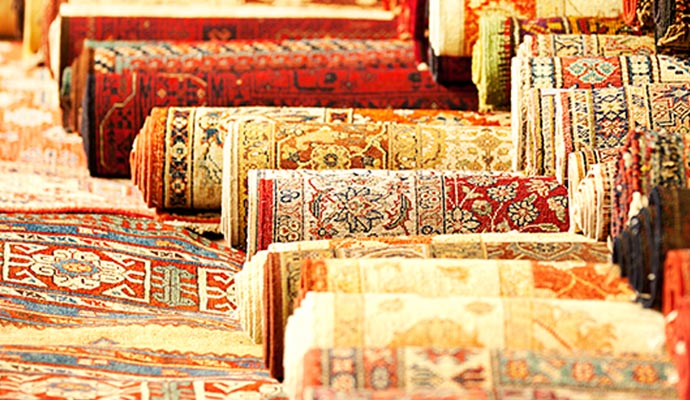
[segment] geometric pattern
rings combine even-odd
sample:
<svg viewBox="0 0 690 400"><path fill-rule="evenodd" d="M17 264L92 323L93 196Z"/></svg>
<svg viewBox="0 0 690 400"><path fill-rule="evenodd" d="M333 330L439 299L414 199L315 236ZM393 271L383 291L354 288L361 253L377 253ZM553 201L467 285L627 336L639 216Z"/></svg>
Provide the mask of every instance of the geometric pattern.
<svg viewBox="0 0 690 400"><path fill-rule="evenodd" d="M228 315L236 308L234 293L234 273L239 270L243 257L242 253L221 247L183 230L170 227L146 218L131 218L112 215L84 214L40 214L36 215L4 214L0 216L2 239L0 243L3 259L0 281L7 290L40 291L53 294L68 293L73 297L106 301L115 301L135 306Z"/></svg>
<svg viewBox="0 0 690 400"><path fill-rule="evenodd" d="M397 395L422 392L431 388L444 389L447 395L453 394L459 398L494 398L493 394L502 390L515 393L522 387L539 390L557 387L561 390L581 390L587 393L620 391L627 398L674 398L672 379L675 370L669 358L663 357L608 356L593 354L583 354L571 355L529 350L498 350L462 348L443 349L431 347L403 347L395 349L381 347L345 348L313 348L305 356L300 370L304 375L301 390L308 391L329 389L347 392L354 390L376 390L384 392L399 391Z"/></svg>

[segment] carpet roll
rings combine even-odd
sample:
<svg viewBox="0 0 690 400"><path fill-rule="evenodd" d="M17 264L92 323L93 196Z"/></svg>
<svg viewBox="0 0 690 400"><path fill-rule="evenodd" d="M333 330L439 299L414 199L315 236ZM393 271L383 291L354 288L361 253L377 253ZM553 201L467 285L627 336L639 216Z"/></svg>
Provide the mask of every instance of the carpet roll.
<svg viewBox="0 0 690 400"><path fill-rule="evenodd" d="M548 89L532 89L530 107L536 121L528 125L526 138L531 138L531 147L523 147L523 151L530 164L528 168L530 172L541 172L546 175L555 175L561 180L567 179L567 158L569 153L586 148L603 149L620 147L624 144L629 131L636 128L657 130L664 129L675 131L690 128L690 120L684 117L679 105L687 101L687 92L690 87L690 83L659 83L646 85L585 89L558 90ZM665 115L676 123L666 123L664 118L652 118L652 109L655 115ZM681 72L677 75L682 79L690 78Z"/></svg>
<svg viewBox="0 0 690 400"><path fill-rule="evenodd" d="M152 107L173 104L181 106L238 106L249 104L260 106L314 106L392 108L435 108L458 109L473 108L474 97L470 89L446 88L435 84L428 73L417 71L412 42L399 40L370 40L317 39L311 40L202 42L191 43L143 42L90 42L85 54L89 67L84 84L73 84L74 89L83 87L83 96L75 96L74 104L82 103L80 129L84 141L91 174L98 176L130 176L129 153L134 138ZM82 72L72 71L75 77L84 76Z"/></svg>
<svg viewBox="0 0 690 400"><path fill-rule="evenodd" d="M663 299L664 277L664 264L668 250L687 248L690 244L690 237L686 232L685 222L690 214L690 189L666 186L658 186L651 190L649 197L649 206L641 208L639 212L632 218L628 227L622 232L627 234L627 239L620 233L621 241L628 240L628 248L631 252L629 256L624 256L622 252L614 252L613 261L620 265L622 271L638 294L638 300L646 307L658 309L664 309Z"/></svg>
<svg viewBox="0 0 690 400"><path fill-rule="evenodd" d="M539 34L525 36L524 40L517 50L517 57L548 57L597 56L610 57L630 55L652 55L656 53L655 43L653 36L624 34L620 35L610 34Z"/></svg>
<svg viewBox="0 0 690 400"><path fill-rule="evenodd" d="M628 225L628 221L643 207L647 204L648 197L654 186L674 187L687 187L690 171L687 167L687 150L690 146L686 141L687 137L683 133L685 129L682 123L678 123L670 130L664 129L657 131L646 129L632 129L623 147L623 151L618 163L619 172L616 176L614 183L613 202L611 229L612 236L616 236ZM657 110L674 109L673 98L669 103L661 103L657 106ZM674 115L675 111L670 111L670 115Z"/></svg>
<svg viewBox="0 0 690 400"><path fill-rule="evenodd" d="M530 234L513 233L483 234L389 237L361 237L350 239L337 239L271 244L268 250L258 252L236 276L238 284L238 300L241 304L241 319L244 329L254 341L269 344L281 341L269 338L281 335L288 315L292 313L294 300L297 296L303 259L398 257L409 258L439 258L505 260L534 260L547 262L572 261L591 263L605 263L610 261L610 252L606 244L590 240L581 235L562 233Z"/></svg>
<svg viewBox="0 0 690 400"><path fill-rule="evenodd" d="M581 57L533 57L519 59L513 79L515 114L514 134L519 146L525 147L528 139L540 133L528 132L536 128L530 125L529 119L535 112L528 109L539 106L528 100L530 89L559 89L578 88L574 91L563 91L556 95L555 107L542 109L542 125L553 124L554 139L557 161L552 166L549 153L545 155L545 165L530 166L525 160L518 160L518 164L527 165L533 173L551 175L555 173L561 180L566 180L567 154L595 138L600 137L599 143L604 143L604 147L620 146L610 136L622 136L615 131L609 133L611 119L626 110L632 103L625 104L627 93L635 90L615 89L630 85L637 86L648 84L663 83L684 84L690 81L690 62L686 60L662 55L642 56L635 55L612 57L595 56ZM604 105L613 100L616 104L615 113L606 114ZM595 129L597 133L587 132L578 126L585 123ZM518 150L518 154L525 154L529 150ZM550 132L542 131L542 137L548 136ZM542 91L549 96L552 91ZM624 123L620 129L627 130ZM592 96L586 90L592 90ZM575 133L580 128L583 132Z"/></svg>
<svg viewBox="0 0 690 400"><path fill-rule="evenodd" d="M511 171L512 161L512 143L509 127L471 126L455 126L445 119L438 124L421 124L389 123L374 125L368 124L260 122L236 122L230 131L224 149L222 228L228 243L232 246L241 248L247 244L247 176L251 169L309 169L313 170L373 169L404 170L415 169L449 169L465 171Z"/></svg>
<svg viewBox="0 0 690 400"><path fill-rule="evenodd" d="M657 41L657 47L660 52L682 55L687 55L690 50L690 6L686 0L656 0L654 9L655 33Z"/></svg>
<svg viewBox="0 0 690 400"><path fill-rule="evenodd" d="M606 240L610 234L611 212L613 205L612 194L615 177L618 172L618 163L614 161L591 165L587 175L579 183L573 197L568 199L571 209L571 225L576 225L575 230L580 231L586 236L595 240Z"/></svg>
<svg viewBox="0 0 690 400"><path fill-rule="evenodd" d="M429 170L403 171L360 170L335 171L287 170L252 170L249 175L248 230L247 250L250 256L272 243L293 241L364 236L432 235L440 234L520 231L525 232L562 232L568 230L567 189L552 177L523 177L518 175Z"/></svg>
<svg viewBox="0 0 690 400"><path fill-rule="evenodd" d="M50 51L59 55L58 60L53 60L56 69L52 71L57 78L62 77L63 72L82 52L84 40L168 40L189 41L267 39L300 39L329 37L361 39L391 39L399 36L398 28L407 31L404 26L399 26L395 13L389 11L354 7L333 7L312 5L308 8L296 6L273 6L262 4L247 4L236 6L234 2L221 2L221 4L197 3L178 4L173 7L167 4L147 4L140 2L130 2L130 4L81 2L74 3L70 1L60 6L58 19L59 39L54 43L50 43Z"/></svg>
<svg viewBox="0 0 690 400"><path fill-rule="evenodd" d="M539 18L518 18L503 15L499 13L485 13L478 19L479 39L472 52L473 82L477 85L480 110L495 109L506 109L511 107L511 80L511 58L517 55L518 47L526 37L533 35L548 34L616 34L626 29L625 25L620 18L566 17L554 17L558 12Z"/></svg>
<svg viewBox="0 0 690 400"><path fill-rule="evenodd" d="M574 201L578 188L580 182L584 179L592 165L607 162L618 161L623 148L616 148L612 149L586 149L568 154L568 184L569 210L571 222L571 230L574 232L582 232L580 224L574 222L575 217L572 215L578 208ZM613 202L613 198L610 200Z"/></svg>
<svg viewBox="0 0 690 400"><path fill-rule="evenodd" d="M619 268L613 264L591 264L576 262L542 263L537 261L517 260L435 259L410 259L370 258L366 259L305 259L301 270L300 289L296 305L303 299L307 292L362 293L414 293L427 297L440 297L456 295L475 296L567 298L618 301L630 301L634 299L634 293L625 280L621 278Z"/></svg>
<svg viewBox="0 0 690 400"><path fill-rule="evenodd" d="M568 263L585 265L609 263L610 253L605 243L591 241L581 235L562 233L537 234L504 233L497 233L381 238L336 239L272 244L267 251L259 251L236 276L239 307L243 312L239 317L244 329L255 342L264 344L265 364L274 376L281 374L285 323L293 312L299 292L304 259L326 260L331 259L411 258L418 259L444 258L498 260L535 260L547 264Z"/></svg>
<svg viewBox="0 0 690 400"><path fill-rule="evenodd" d="M419 347L407 346L397 348L375 347L347 347L315 348L308 350L298 367L304 385L297 390L297 398L326 399L336 398L330 391L343 394L341 398L358 396L357 399L414 398L434 387L430 396L437 399L485 399L504 392L508 399L510 394L534 392L534 397L528 396L518 398L568 398L572 392L583 392L576 399L607 398L649 399L654 398L675 398L675 388L672 382L675 369L669 356L613 356L589 352L571 354L534 350L514 350L500 349ZM561 396L547 397L545 392L566 392ZM580 372L583 367L587 372L585 376ZM387 397L391 392L399 397ZM642 370L650 374L641 374Z"/></svg>
<svg viewBox="0 0 690 400"><path fill-rule="evenodd" d="M288 321L286 329L285 372L284 388L293 398L304 384L299 367L308 351L314 348L343 347L377 347L398 348L408 346L432 346L441 348L462 347L476 347L492 349L552 351L570 355L584 351L603 352L612 355L635 353L643 356L662 357L666 354L663 316L656 311L646 310L634 303L579 300L472 297L452 297L430 298L409 294L347 294L310 292Z"/></svg>

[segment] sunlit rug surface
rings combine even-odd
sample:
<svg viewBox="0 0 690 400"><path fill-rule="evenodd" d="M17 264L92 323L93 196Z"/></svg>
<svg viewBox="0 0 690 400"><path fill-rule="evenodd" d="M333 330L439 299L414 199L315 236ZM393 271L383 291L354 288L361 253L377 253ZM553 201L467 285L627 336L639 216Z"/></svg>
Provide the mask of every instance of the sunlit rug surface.
<svg viewBox="0 0 690 400"><path fill-rule="evenodd" d="M248 391L258 396L258 386L274 384L263 368L260 347L254 345L240 328L235 312L236 305L233 274L239 270L244 254L235 252L183 230L160 224L150 219L98 214L1 214L0 218L3 258L0 351L13 358L14 362L1 364L4 388L14 395L50 387L50 383L65 377L65 382L82 382L86 384L72 389L95 396L141 394L177 387L188 399L206 390L209 399L225 390L230 398Z"/></svg>
<svg viewBox="0 0 690 400"><path fill-rule="evenodd" d="M1 116L0 179L3 189L0 199L0 247L4 256L0 284L0 371L0 398L89 398L94 399L166 397L195 400L221 398L256 399L280 395L279 389L265 371L260 349L242 332L237 315L233 275L239 268L244 256L187 232L154 221L139 192L130 182L89 178L80 137L61 130L56 89L44 69L25 70L20 61L20 43L1 42L2 74L0 81Z"/></svg>
<svg viewBox="0 0 690 400"><path fill-rule="evenodd" d="M287 318L293 311L301 288L303 261L307 259L322 260L339 259L404 258L425 259L440 258L502 260L538 260L548 263L563 261L576 261L583 265L587 263L607 263L611 256L606 244L589 241L581 235L565 234L486 234L473 234L383 238L338 239L274 244L270 246L268 251L259 251L236 276L240 320L244 329L253 340L263 344L266 364L273 376L282 377L282 360L284 329ZM562 276L555 281L574 287L580 286L575 281ZM524 277L526 286L530 278ZM609 271L615 274L615 267Z"/></svg>
<svg viewBox="0 0 690 400"><path fill-rule="evenodd" d="M122 180L107 180L91 178L88 173L81 139L76 135L66 133L60 125L60 115L57 104L57 90L44 67L27 69L21 58L21 44L17 42L0 42L1 77L0 82L0 117L3 123L0 127L0 184L3 189L0 195L0 211L94 211L121 212L136 215L154 215L141 198L141 194L130 182Z"/></svg>
<svg viewBox="0 0 690 400"><path fill-rule="evenodd" d="M316 348L307 351L298 369L303 376L302 384L297 390L297 397L307 399L330 399L329 392L339 393L344 398L350 396L360 399L381 399L406 398L430 398L445 399L540 399L544 398L561 399L674 399L676 394L672 383L675 370L669 357L611 356L589 352L572 355L546 351L466 348L409 347L396 348L372 347L359 348L350 347Z"/></svg>
<svg viewBox="0 0 690 400"><path fill-rule="evenodd" d="M577 354L582 351L598 351L613 355L637 354L661 357L666 356L664 325L664 318L660 313L642 308L639 304L590 300L535 299L484 297L452 297L432 298L409 294L351 294L310 292L288 321L286 331L284 388L289 393L295 393L301 385L300 365L308 351L314 348L345 347L384 347L395 348L407 346L468 347L515 350L524 349L557 351L564 354Z"/></svg>

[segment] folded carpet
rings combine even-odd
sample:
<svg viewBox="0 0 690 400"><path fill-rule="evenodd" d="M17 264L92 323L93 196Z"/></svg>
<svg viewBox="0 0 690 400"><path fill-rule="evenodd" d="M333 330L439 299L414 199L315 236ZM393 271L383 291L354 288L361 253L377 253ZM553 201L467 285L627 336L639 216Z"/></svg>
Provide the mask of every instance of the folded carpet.
<svg viewBox="0 0 690 400"><path fill-rule="evenodd" d="M578 233L582 232L581 228L578 223L574 221L573 212L577 209L577 205L573 203L575 197L577 193L580 182L584 179L593 165L601 163L613 162L617 162L623 151L622 148L602 149L586 149L579 151L573 152L568 155L568 186L569 212L571 223L571 231Z"/></svg>
<svg viewBox="0 0 690 400"><path fill-rule="evenodd" d="M315 348L344 347L381 347L428 346L444 348L459 347L477 347L491 349L524 350L550 350L565 354L576 354L583 351L605 352L610 355L638 354L662 357L666 354L663 316L656 311L643 309L639 304L607 301L481 297L451 297L431 298L410 294L351 294L310 292L289 320L286 328L284 390L293 397L303 385L299 367L308 351Z"/></svg>
<svg viewBox="0 0 690 400"><path fill-rule="evenodd" d="M222 209L223 219L222 230L229 245L243 248L247 243L247 233L248 175L250 170L261 169L294 170L327 170L372 169L400 170L429 169L483 172L489 171L510 172L512 163L512 143L509 127L473 126L458 126L445 118L440 125L429 124L389 123L375 125L367 124L267 122L238 122L232 127L226 140L227 145L223 149L223 189Z"/></svg>
<svg viewBox="0 0 690 400"><path fill-rule="evenodd" d="M690 6L686 0L656 0L654 10L655 34L657 41L657 48L662 52L682 55L686 55L690 49Z"/></svg>
<svg viewBox="0 0 690 400"><path fill-rule="evenodd" d="M357 399L383 398L392 392L401 397L417 399L418 395L433 388L437 398L487 399L497 395L501 398L573 398L568 396L548 397L542 393L551 391L582 392L576 399L606 398L650 399L675 398L673 376L676 372L672 360L667 356L613 356L591 352L571 354L534 350L416 347L411 346L398 348L376 347L342 347L309 349L298 367L304 385L298 389L297 396L304 399L325 398L322 393L327 390L340 391L345 396L359 396L362 391L371 394ZM523 397L516 393L531 391L543 394Z"/></svg>
<svg viewBox="0 0 690 400"><path fill-rule="evenodd" d="M389 108L429 108L462 109L474 108L476 97L471 88L448 88L435 84L427 72L417 70L412 42L399 40L369 40L315 39L308 40L203 42L188 43L140 42L89 42L73 72L73 106L81 104L79 129L84 140L90 171L95 176L126 176L130 175L129 154L135 136L153 107L170 105L185 106L311 106Z"/></svg>
<svg viewBox="0 0 690 400"><path fill-rule="evenodd" d="M533 173L551 175L555 172L560 179L565 179L567 159L557 156L561 159L554 167L546 159L546 165L531 166L529 159L532 143L526 143L539 134L530 131L552 127L556 132L556 142L563 140L568 153L568 146L577 149L578 142L571 138L560 139L557 131L562 127L566 135L572 128L569 124L579 124L585 120L574 119L581 116L577 112L584 112L593 106L595 112L607 101L622 102L611 99L602 100L594 96L590 99L584 96L586 89L618 87L629 85L640 85L660 83L684 83L690 81L690 60L673 57L672 56L630 56L608 57L597 56L579 57L575 56L563 57L534 57L518 59L513 67L513 132L518 148L518 166L526 165L529 171L535 168ZM540 95L545 91L534 91L535 88L547 89L556 88L578 88L578 92L568 99L570 92L557 95L556 104L550 107ZM611 89L607 92L603 90L596 92L604 97L621 96ZM549 140L547 132L542 132L541 142ZM599 116L595 115L590 124L599 122ZM563 151L562 146L556 146L555 151ZM620 106L616 105L616 111L621 113ZM539 118L541 113L541 120L535 121L531 118ZM551 115L552 110L561 114ZM579 104L583 101L587 102L583 107ZM527 160L520 158L527 154ZM594 127L599 130L607 127Z"/></svg>
<svg viewBox="0 0 690 400"><path fill-rule="evenodd" d="M510 108L511 104L511 84L510 80L511 72L511 59L517 55L518 48L524 38L532 35L553 34L617 34L628 29L620 18L568 17L552 17L560 13L549 14L543 18L518 18L507 16L501 13L487 13L478 19L479 33L479 39L472 50L472 79L477 87L479 99L479 110Z"/></svg>
<svg viewBox="0 0 690 400"><path fill-rule="evenodd" d="M306 240L371 236L426 235L461 233L501 232L562 232L568 230L567 189L552 177L525 177L513 174L473 173L454 171L420 170L416 171L358 170L250 170L249 177L247 248L249 257L273 243Z"/></svg>

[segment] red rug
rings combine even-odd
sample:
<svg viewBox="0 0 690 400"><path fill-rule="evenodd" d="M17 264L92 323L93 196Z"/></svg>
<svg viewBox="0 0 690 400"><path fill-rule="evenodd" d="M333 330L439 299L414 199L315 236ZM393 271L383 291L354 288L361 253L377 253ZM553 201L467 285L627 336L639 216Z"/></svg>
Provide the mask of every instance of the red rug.
<svg viewBox="0 0 690 400"><path fill-rule="evenodd" d="M134 138L152 107L173 105L186 106L238 106L245 105L383 108L426 108L471 109L476 108L476 91L472 88L446 88L435 83L429 73L417 71L412 42L396 40L366 40L362 41L325 39L321 40L262 42L239 41L218 43L204 42L191 45L167 43L94 43L91 52L81 55L90 59L88 72L73 71L74 89L84 88L84 96L77 94L71 107L83 103L80 130L84 141L90 173L95 176L126 177L130 175L129 156ZM87 79L85 84L80 84L80 77Z"/></svg>
<svg viewBox="0 0 690 400"><path fill-rule="evenodd" d="M426 170L414 171L352 170L332 171L283 170L250 171L247 251L251 255L272 243L365 236L428 235L458 233L505 232L561 232L569 230L567 189L556 181L555 177L523 177L504 174L468 173Z"/></svg>

